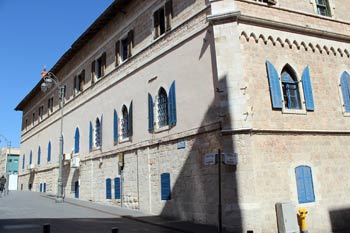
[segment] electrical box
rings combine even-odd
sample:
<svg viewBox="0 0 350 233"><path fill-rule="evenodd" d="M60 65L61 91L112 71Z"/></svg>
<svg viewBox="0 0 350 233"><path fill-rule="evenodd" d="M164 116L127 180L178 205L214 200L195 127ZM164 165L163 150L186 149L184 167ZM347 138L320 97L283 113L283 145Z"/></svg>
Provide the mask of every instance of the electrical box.
<svg viewBox="0 0 350 233"><path fill-rule="evenodd" d="M285 202L281 203L276 203L276 211L277 215L278 231L280 233L299 233L299 227L297 221L297 213L295 205L291 202Z"/></svg>
<svg viewBox="0 0 350 233"><path fill-rule="evenodd" d="M75 157L71 159L71 168L79 168L80 166L80 158L76 157Z"/></svg>

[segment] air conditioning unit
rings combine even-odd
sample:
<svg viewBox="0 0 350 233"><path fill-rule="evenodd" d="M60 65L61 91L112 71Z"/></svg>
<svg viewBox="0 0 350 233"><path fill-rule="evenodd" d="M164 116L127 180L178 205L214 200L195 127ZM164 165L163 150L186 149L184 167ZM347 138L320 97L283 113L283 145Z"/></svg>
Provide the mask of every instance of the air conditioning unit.
<svg viewBox="0 0 350 233"><path fill-rule="evenodd" d="M64 153L63 158L65 161L70 161L71 159L71 154L65 154Z"/></svg>
<svg viewBox="0 0 350 233"><path fill-rule="evenodd" d="M281 233L299 233L299 226L297 222L297 213L295 205L291 202L285 202L281 203L276 203L276 211L278 227L278 232Z"/></svg>
<svg viewBox="0 0 350 233"><path fill-rule="evenodd" d="M76 157L75 157L71 159L71 168L79 168L80 166L80 158Z"/></svg>

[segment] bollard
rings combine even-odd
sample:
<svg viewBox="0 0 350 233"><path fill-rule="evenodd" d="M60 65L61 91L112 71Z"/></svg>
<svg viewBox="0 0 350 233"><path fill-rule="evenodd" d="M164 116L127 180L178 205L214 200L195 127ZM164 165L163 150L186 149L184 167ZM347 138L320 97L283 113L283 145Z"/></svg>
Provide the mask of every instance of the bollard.
<svg viewBox="0 0 350 233"><path fill-rule="evenodd" d="M305 208L299 208L298 213L300 228L302 233L308 233L306 225L306 216L308 212Z"/></svg>
<svg viewBox="0 0 350 233"><path fill-rule="evenodd" d="M43 233L50 233L50 224L44 224L43 227Z"/></svg>
<svg viewBox="0 0 350 233"><path fill-rule="evenodd" d="M112 228L112 233L118 233L119 232L118 228Z"/></svg>

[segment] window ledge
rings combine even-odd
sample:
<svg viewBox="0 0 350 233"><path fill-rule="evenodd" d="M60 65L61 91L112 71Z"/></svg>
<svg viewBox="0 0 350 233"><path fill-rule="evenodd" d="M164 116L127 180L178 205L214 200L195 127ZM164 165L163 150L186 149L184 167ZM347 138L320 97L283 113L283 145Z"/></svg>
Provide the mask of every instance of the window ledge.
<svg viewBox="0 0 350 233"><path fill-rule="evenodd" d="M346 117L350 117L350 112L343 112L343 116Z"/></svg>
<svg viewBox="0 0 350 233"><path fill-rule="evenodd" d="M131 141L131 137L126 137L121 139L120 138L119 143L131 142L129 141Z"/></svg>
<svg viewBox="0 0 350 233"><path fill-rule="evenodd" d="M168 125L164 126L163 126L159 128L155 128L154 131L154 133L159 133L164 131L168 131L170 128L170 126Z"/></svg>
<svg viewBox="0 0 350 233"><path fill-rule="evenodd" d="M291 114L302 115L306 115L307 113L307 111L303 109L283 109L282 112L284 114Z"/></svg>

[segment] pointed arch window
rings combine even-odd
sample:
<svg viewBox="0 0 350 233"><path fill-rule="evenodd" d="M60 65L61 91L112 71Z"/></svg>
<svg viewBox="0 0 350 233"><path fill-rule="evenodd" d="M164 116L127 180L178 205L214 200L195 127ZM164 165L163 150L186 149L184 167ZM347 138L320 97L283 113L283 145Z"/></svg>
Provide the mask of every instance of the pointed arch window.
<svg viewBox="0 0 350 233"><path fill-rule="evenodd" d="M284 103L286 108L291 109L301 109L300 98L299 88L297 79L295 74L291 67L287 64L283 69L281 75L282 86Z"/></svg>
<svg viewBox="0 0 350 233"><path fill-rule="evenodd" d="M74 153L79 153L79 147L80 137L79 128L77 127L75 131L75 135L74 140L75 140L74 147Z"/></svg>
<svg viewBox="0 0 350 233"><path fill-rule="evenodd" d="M41 149L39 145L38 150L38 155L37 160L37 164L40 165L40 164L41 160L40 162L41 158Z"/></svg>
<svg viewBox="0 0 350 233"><path fill-rule="evenodd" d="M127 138L128 136L128 111L126 106L124 104L122 108L122 113L121 126L122 136L123 138Z"/></svg>
<svg viewBox="0 0 350 233"><path fill-rule="evenodd" d="M96 118L95 125L95 145L96 147L100 147L101 146L102 136L101 132L102 132L101 126L101 122L99 118Z"/></svg>
<svg viewBox="0 0 350 233"><path fill-rule="evenodd" d="M164 88L160 88L159 93L158 91L157 107L158 119L158 123L159 127L162 127L168 125L168 99L167 94Z"/></svg>
<svg viewBox="0 0 350 233"><path fill-rule="evenodd" d="M30 151L29 164L32 164L32 151Z"/></svg>
<svg viewBox="0 0 350 233"><path fill-rule="evenodd" d="M50 162L51 160L51 143L50 140L48 144L47 155L47 161Z"/></svg>

